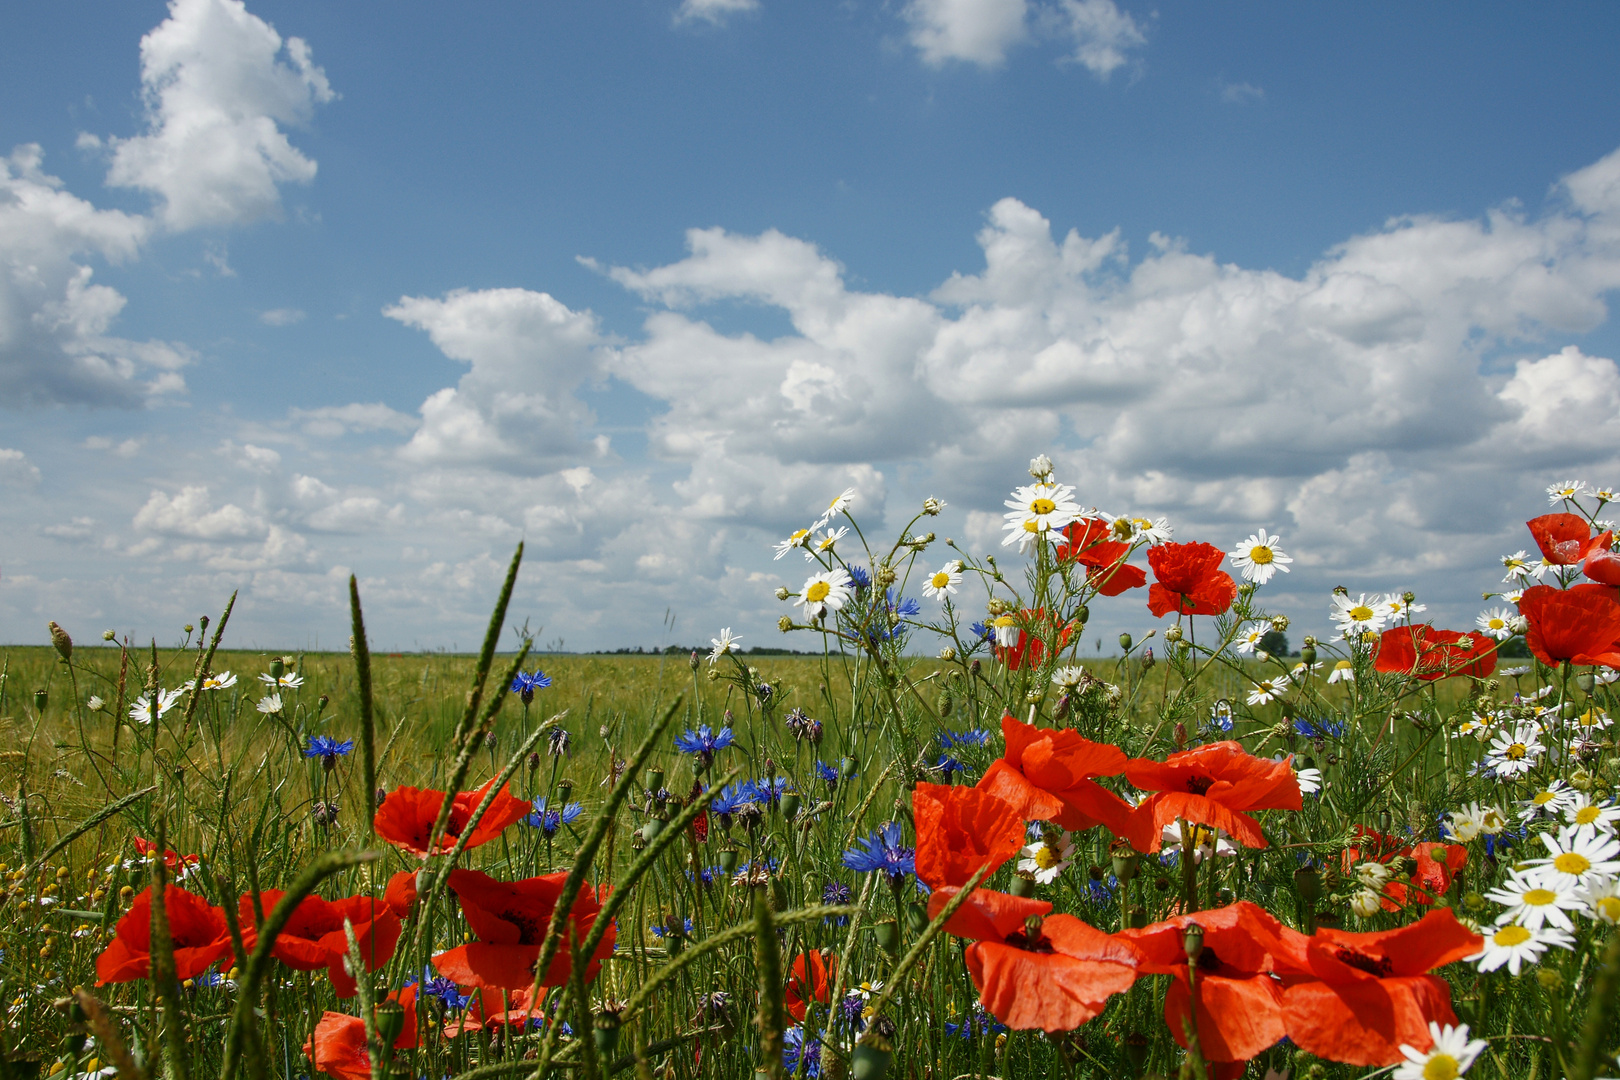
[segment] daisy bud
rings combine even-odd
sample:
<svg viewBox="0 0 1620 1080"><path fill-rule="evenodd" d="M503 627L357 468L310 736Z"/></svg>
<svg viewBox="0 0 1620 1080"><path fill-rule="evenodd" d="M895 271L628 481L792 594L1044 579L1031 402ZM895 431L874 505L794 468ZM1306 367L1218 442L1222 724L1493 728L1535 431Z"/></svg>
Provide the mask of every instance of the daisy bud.
<svg viewBox="0 0 1620 1080"><path fill-rule="evenodd" d="M1167 642L1174 643L1181 641L1183 637L1183 632L1180 625L1176 624L1166 629L1164 637Z"/></svg>
<svg viewBox="0 0 1620 1080"><path fill-rule="evenodd" d="M955 649L951 646L945 646L940 651L939 658L944 661L949 662L954 660L956 656Z"/></svg>
<svg viewBox="0 0 1620 1080"><path fill-rule="evenodd" d="M779 586L775 592L776 598L780 601L786 601L792 594L788 588L784 586Z"/></svg>
<svg viewBox="0 0 1620 1080"><path fill-rule="evenodd" d="M1543 989L1550 993L1559 993L1564 987L1565 981L1562 975L1555 969L1548 967L1539 967L1536 972L1537 981Z"/></svg>
<svg viewBox="0 0 1620 1080"><path fill-rule="evenodd" d="M1279 632L1286 631L1290 624L1289 618L1285 615L1277 615L1272 617L1271 621L1271 625L1273 629Z"/></svg>
<svg viewBox="0 0 1620 1080"><path fill-rule="evenodd" d="M1319 643L1317 638L1311 635L1307 635L1303 640L1303 646L1314 649Z"/></svg>
<svg viewBox="0 0 1620 1080"><path fill-rule="evenodd" d="M1053 470L1053 463L1044 453L1030 460L1029 471L1031 476L1037 479L1042 479L1050 476Z"/></svg>
<svg viewBox="0 0 1620 1080"><path fill-rule="evenodd" d="M185 634L189 636L190 634L194 632L194 628L193 624L185 624L182 629Z"/></svg>
<svg viewBox="0 0 1620 1080"><path fill-rule="evenodd" d="M895 571L890 567L885 565L879 567L874 576L878 586L885 588L893 584L896 580L896 576Z"/></svg>
<svg viewBox="0 0 1620 1080"><path fill-rule="evenodd" d="M70 636L54 621L49 621L48 626L49 635L53 645L64 661L70 660L71 658L73 644Z"/></svg>
<svg viewBox="0 0 1620 1080"><path fill-rule="evenodd" d="M112 642L116 640L116 631L109 629L103 632L102 637L103 641L108 642Z"/></svg>
<svg viewBox="0 0 1620 1080"><path fill-rule="evenodd" d="M930 516L937 516L945 506L945 502L930 496L923 501L923 514Z"/></svg>
<svg viewBox="0 0 1620 1080"><path fill-rule="evenodd" d="M779 619L778 624L779 630L784 633L790 632L793 628L792 619L788 616L784 615ZM716 677L717 673L711 670L710 675Z"/></svg>

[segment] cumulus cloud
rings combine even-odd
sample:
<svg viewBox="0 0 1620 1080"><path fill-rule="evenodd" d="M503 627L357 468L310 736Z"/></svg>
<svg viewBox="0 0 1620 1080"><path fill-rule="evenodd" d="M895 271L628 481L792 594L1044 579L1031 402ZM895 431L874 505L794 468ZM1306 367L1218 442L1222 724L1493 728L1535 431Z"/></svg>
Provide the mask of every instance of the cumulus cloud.
<svg viewBox="0 0 1620 1080"><path fill-rule="evenodd" d="M261 312L259 316L260 322L268 326L279 327L294 325L304 320L306 313L300 309L292 308L277 308Z"/></svg>
<svg viewBox="0 0 1620 1080"><path fill-rule="evenodd" d="M161 491L153 491L146 502L134 516L133 523L138 530L170 537L206 540L237 540L261 538L267 534L267 525L260 517L232 503L226 503L216 508L212 504L208 486L185 486L178 494L171 495Z"/></svg>
<svg viewBox="0 0 1620 1080"><path fill-rule="evenodd" d="M1114 0L1055 0L1049 3L1032 3L1028 0L911 0L902 12L909 26L909 38L927 65L938 66L958 60L992 69L1004 63L1010 49L1039 35L1056 40L1065 48L1068 60L1081 65L1103 80L1128 61L1128 52L1147 43L1135 18L1119 9Z"/></svg>
<svg viewBox="0 0 1620 1080"><path fill-rule="evenodd" d="M308 435L331 438L354 432L358 433L379 431L410 432L418 426L418 420L380 403L352 403L344 406L326 406L313 409L292 408L289 412L289 420Z"/></svg>
<svg viewBox="0 0 1620 1080"><path fill-rule="evenodd" d="M1071 59L1104 80L1126 63L1128 51L1146 44L1146 38L1132 16L1120 10L1112 0L1062 0L1056 11L1062 35L1072 50Z"/></svg>
<svg viewBox="0 0 1620 1080"><path fill-rule="evenodd" d="M148 131L128 139L109 139L112 157L107 183L147 191L159 198L158 217L171 230L236 224L275 215L280 209L279 184L312 182L317 164L291 145L282 127L307 124L316 106L335 97L323 69L315 65L308 44L296 37L284 41L268 23L248 12L242 0L170 0L169 17L141 40L141 75Z"/></svg>
<svg viewBox="0 0 1620 1080"><path fill-rule="evenodd" d="M703 21L713 25L723 24L731 17L741 13L754 11L759 8L759 0L683 0L675 14L675 22Z"/></svg>
<svg viewBox="0 0 1620 1080"><path fill-rule="evenodd" d="M40 471L21 450L0 448L0 484L22 487L34 487L40 482Z"/></svg>
<svg viewBox="0 0 1620 1080"><path fill-rule="evenodd" d="M458 290L442 298L404 297L383 314L425 332L447 357L471 365L457 386L433 393L421 406L421 425L400 453L405 460L417 466L480 466L533 475L568 464L591 443L581 432L594 418L574 392L599 372L596 346L601 340L594 314L573 311L546 293L511 288L476 291Z"/></svg>

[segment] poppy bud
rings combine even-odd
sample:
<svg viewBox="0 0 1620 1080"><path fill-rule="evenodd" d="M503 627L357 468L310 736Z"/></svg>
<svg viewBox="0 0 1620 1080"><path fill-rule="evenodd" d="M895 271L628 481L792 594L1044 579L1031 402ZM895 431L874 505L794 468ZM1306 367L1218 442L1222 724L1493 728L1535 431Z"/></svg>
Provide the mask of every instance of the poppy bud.
<svg viewBox="0 0 1620 1080"><path fill-rule="evenodd" d="M1008 890L1011 895L1026 898L1034 895L1036 884L1034 876L1026 872L1015 871Z"/></svg>
<svg viewBox="0 0 1620 1080"><path fill-rule="evenodd" d="M1196 964L1203 951L1204 931L1201 925L1195 922L1190 922L1185 927L1183 943L1185 953L1190 963Z"/></svg>
<svg viewBox="0 0 1620 1080"><path fill-rule="evenodd" d="M970 670L972 675L977 676L980 674L982 668L982 664L980 660L976 658L970 663Z"/></svg>
<svg viewBox="0 0 1620 1080"><path fill-rule="evenodd" d="M49 635L53 645L64 661L69 661L71 657L73 644L70 636L54 621L49 621L48 626Z"/></svg>
<svg viewBox="0 0 1620 1080"><path fill-rule="evenodd" d="M924 906L917 904L909 904L906 910L908 926L913 933L920 934L926 929L930 921L927 914L927 910Z"/></svg>
<svg viewBox="0 0 1620 1080"><path fill-rule="evenodd" d="M689 668L694 672L700 667L700 658L698 652L695 650L691 652L689 659Z"/></svg>
<svg viewBox="0 0 1620 1080"><path fill-rule="evenodd" d="M800 796L795 792L785 792L781 800L781 807L784 817L790 820L797 816L801 808Z"/></svg>
<svg viewBox="0 0 1620 1080"><path fill-rule="evenodd" d="M1149 648L1144 651L1141 663L1144 671L1152 668L1155 664L1153 649Z"/></svg>
<svg viewBox="0 0 1620 1080"><path fill-rule="evenodd" d="M42 687L34 691L33 696L34 704L35 708L38 713L45 713L48 703L48 691Z"/></svg>
<svg viewBox="0 0 1620 1080"><path fill-rule="evenodd" d="M841 758L840 765L841 774L844 779L854 779L859 773L858 763L855 758L847 755Z"/></svg>
<svg viewBox="0 0 1620 1080"><path fill-rule="evenodd" d="M735 872L739 859L739 853L735 847L728 846L720 850L718 864L723 873L730 874Z"/></svg>
<svg viewBox="0 0 1620 1080"><path fill-rule="evenodd" d="M655 792L659 790L663 787L665 779L665 773L659 769L651 769L646 775L647 787L649 791Z"/></svg>
<svg viewBox="0 0 1620 1080"><path fill-rule="evenodd" d="M1122 632L1119 636L1119 643L1122 649L1127 653L1131 650L1133 642L1131 634L1127 632Z"/></svg>
<svg viewBox="0 0 1620 1080"><path fill-rule="evenodd" d="M1314 646L1307 644L1301 648L1301 660L1305 665L1310 666L1316 664L1317 654Z"/></svg>
<svg viewBox="0 0 1620 1080"><path fill-rule="evenodd" d="M392 1047L403 1031L405 1017L403 1006L397 1001L383 1001L376 1006L375 1017L375 1025L379 1039L386 1047Z"/></svg>
<svg viewBox="0 0 1620 1080"><path fill-rule="evenodd" d="M898 957L900 937L897 923L892 919L877 922L873 927L873 933L876 940L881 949L892 958Z"/></svg>
<svg viewBox="0 0 1620 1080"><path fill-rule="evenodd" d="M1306 866L1295 870L1293 877L1296 891L1302 902L1308 906L1314 905L1319 899L1321 894L1320 876L1314 867Z"/></svg>
<svg viewBox="0 0 1620 1080"><path fill-rule="evenodd" d="M1082 625L1086 623L1089 619L1089 609L1088 605L1082 604L1075 610L1075 620Z"/></svg>
<svg viewBox="0 0 1620 1080"><path fill-rule="evenodd" d="M593 1038L600 1053L611 1054L618 1044L621 1023L619 1013L605 1009L596 1013L593 1024Z"/></svg>

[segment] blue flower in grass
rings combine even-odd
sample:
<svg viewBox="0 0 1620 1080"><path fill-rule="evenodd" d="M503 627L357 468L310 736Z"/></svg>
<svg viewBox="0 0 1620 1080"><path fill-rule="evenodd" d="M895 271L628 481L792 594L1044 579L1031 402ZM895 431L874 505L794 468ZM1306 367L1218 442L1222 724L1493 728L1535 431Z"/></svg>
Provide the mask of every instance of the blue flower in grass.
<svg viewBox="0 0 1620 1080"><path fill-rule="evenodd" d="M907 875L915 873L915 849L902 845L903 833L899 822L888 822L867 837L856 841L857 847L843 853L843 865L858 872L868 873L881 871L888 875L892 882L897 882Z"/></svg>
<svg viewBox="0 0 1620 1080"><path fill-rule="evenodd" d="M533 801L534 810L524 820L526 824L541 829L548 838L554 836L563 825L572 823L583 814L583 805L578 802L569 802L559 809L548 808L547 801L543 796Z"/></svg>

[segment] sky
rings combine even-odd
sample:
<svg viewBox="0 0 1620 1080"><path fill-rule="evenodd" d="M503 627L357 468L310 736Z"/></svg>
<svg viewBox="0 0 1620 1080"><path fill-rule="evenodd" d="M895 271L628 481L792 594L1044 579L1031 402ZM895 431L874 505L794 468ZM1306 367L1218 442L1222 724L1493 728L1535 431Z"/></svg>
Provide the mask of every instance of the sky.
<svg viewBox="0 0 1620 1080"><path fill-rule="evenodd" d="M863 535L892 539L930 495L947 501L925 567L950 558L942 540L1018 565L1000 543L1003 502L1043 452L1086 507L1168 520L1177 537L1231 548L1263 526L1295 560L1262 594L1300 633L1327 632L1330 591L1414 591L1436 622L1468 627L1556 482L1620 483L1620 337L1610 311L1620 284L1620 7L1606 3L1446 6L1146 3L1123 0L563 0L480 4L65 0L10 12L0 46L0 641L43 643L52 618L87 643L106 629L166 644L240 590L226 643L268 650L346 646L348 575L358 574L375 648L475 649L512 549L527 544L511 615L546 647L573 650L706 642L727 626L747 645L816 647L774 628L811 566L772 547L849 486ZM1092 605L1097 638L1154 627L1140 592Z"/></svg>

